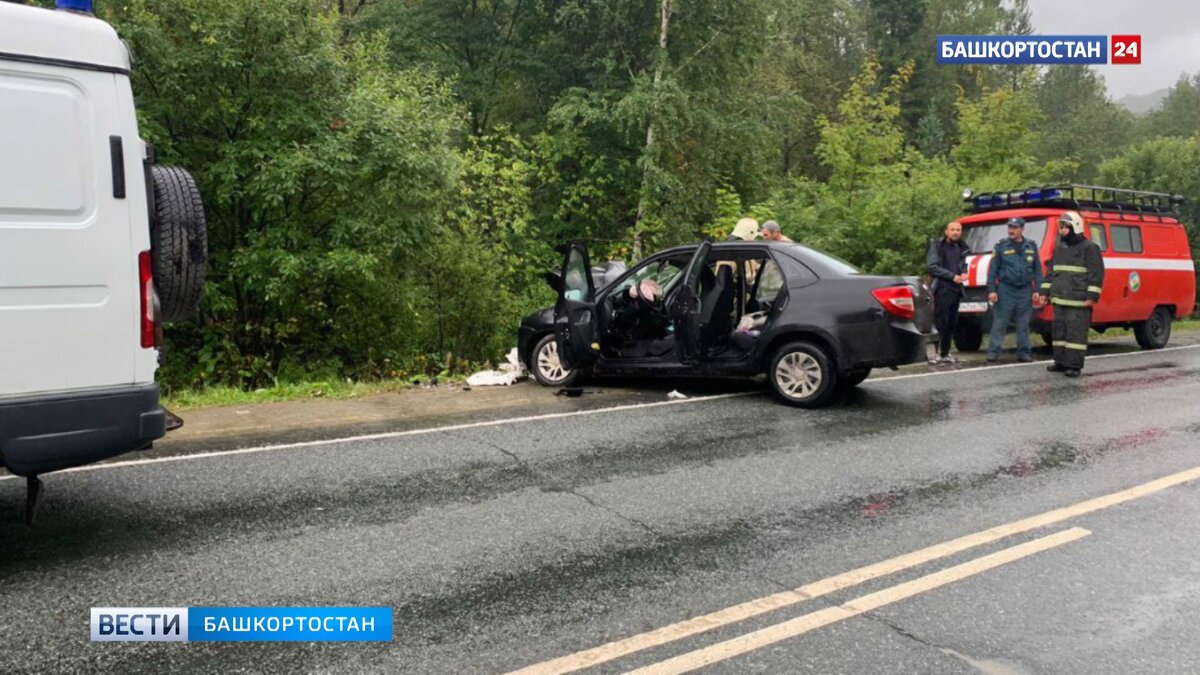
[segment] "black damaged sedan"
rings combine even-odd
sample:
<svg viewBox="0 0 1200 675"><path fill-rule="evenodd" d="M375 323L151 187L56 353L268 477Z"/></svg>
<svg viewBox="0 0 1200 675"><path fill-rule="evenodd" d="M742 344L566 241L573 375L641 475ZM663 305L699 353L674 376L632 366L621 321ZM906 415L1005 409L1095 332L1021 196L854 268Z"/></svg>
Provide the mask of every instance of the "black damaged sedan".
<svg viewBox="0 0 1200 675"><path fill-rule="evenodd" d="M932 307L916 279L865 275L844 261L797 243L759 242L709 243L673 248L652 255L625 271L605 274L590 267L586 249L577 243L565 247L562 272L546 276L558 292L557 305L525 317L519 329L519 356L541 385L570 386L586 373L649 376L753 376L764 373L780 400L803 408L826 404L838 389L861 384L873 368L898 366L923 360L932 334Z"/></svg>

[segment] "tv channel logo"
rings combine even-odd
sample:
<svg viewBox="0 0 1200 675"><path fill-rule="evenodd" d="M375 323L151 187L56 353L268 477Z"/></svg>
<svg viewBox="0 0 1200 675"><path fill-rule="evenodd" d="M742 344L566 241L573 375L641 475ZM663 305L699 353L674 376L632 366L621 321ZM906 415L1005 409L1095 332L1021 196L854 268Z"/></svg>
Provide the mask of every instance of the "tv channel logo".
<svg viewBox="0 0 1200 675"><path fill-rule="evenodd" d="M144 608L91 608L91 641L145 642L150 641L227 642L386 642L392 640L393 626L392 609L383 607L226 607Z"/></svg>
<svg viewBox="0 0 1200 675"><path fill-rule="evenodd" d="M90 624L92 641L186 641L188 637L188 608L144 607L142 608L91 608L91 619Z"/></svg>
<svg viewBox="0 0 1200 675"><path fill-rule="evenodd" d="M1111 39L1105 35L1024 35L1002 36L972 35L938 35L936 43L938 64L1011 65L1052 65L1061 64L1084 65L1137 64L1141 62L1141 35L1112 35Z"/></svg>

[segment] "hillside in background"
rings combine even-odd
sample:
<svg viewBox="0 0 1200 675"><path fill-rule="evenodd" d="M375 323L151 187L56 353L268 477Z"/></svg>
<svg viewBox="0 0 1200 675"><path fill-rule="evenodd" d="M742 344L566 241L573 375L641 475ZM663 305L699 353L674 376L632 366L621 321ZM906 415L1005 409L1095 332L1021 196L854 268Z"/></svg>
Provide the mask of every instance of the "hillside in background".
<svg viewBox="0 0 1200 675"><path fill-rule="evenodd" d="M1144 114L1160 106L1170 91L1170 88L1162 88L1149 93L1137 95L1128 95L1117 99L1116 103L1133 113L1139 115Z"/></svg>

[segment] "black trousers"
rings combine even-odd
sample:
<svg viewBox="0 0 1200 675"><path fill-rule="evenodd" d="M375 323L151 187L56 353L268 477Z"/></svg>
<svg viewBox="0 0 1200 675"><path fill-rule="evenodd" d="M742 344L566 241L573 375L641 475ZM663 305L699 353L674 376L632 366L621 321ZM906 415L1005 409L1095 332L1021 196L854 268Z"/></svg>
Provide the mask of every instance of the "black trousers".
<svg viewBox="0 0 1200 675"><path fill-rule="evenodd" d="M1055 363L1064 368L1078 370L1083 368L1087 348L1092 312L1090 308L1055 305L1052 329L1052 338Z"/></svg>
<svg viewBox="0 0 1200 675"><path fill-rule="evenodd" d="M962 299L962 295L958 288L946 285L939 285L934 294L935 326L939 333L939 355L944 357L949 354L952 340L957 328L959 312L959 304Z"/></svg>

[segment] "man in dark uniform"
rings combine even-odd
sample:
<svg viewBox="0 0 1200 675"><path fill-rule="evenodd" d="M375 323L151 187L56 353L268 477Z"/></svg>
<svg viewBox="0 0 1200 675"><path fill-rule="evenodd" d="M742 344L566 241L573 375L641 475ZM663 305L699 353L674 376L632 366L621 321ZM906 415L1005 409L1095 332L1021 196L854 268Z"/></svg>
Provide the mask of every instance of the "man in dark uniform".
<svg viewBox="0 0 1200 675"><path fill-rule="evenodd" d="M1060 239L1042 289L1047 290L1054 309L1052 339L1054 346L1054 364L1046 369L1052 372L1062 372L1069 377L1079 377L1084 364L1093 307L1100 298L1104 276L1104 262L1099 248L1083 236L1085 223L1077 212L1069 211L1063 213L1058 220Z"/></svg>
<svg viewBox="0 0 1200 675"><path fill-rule="evenodd" d="M949 355L951 340L957 328L959 307L963 294L963 285L967 279L969 247L961 240L962 224L956 221L948 224L943 238L931 241L927 254L927 269L933 280L935 324L940 336L938 356L930 360L930 364L943 363L953 363L954 359Z"/></svg>
<svg viewBox="0 0 1200 675"><path fill-rule="evenodd" d="M987 361L994 362L998 360L1009 324L1015 319L1017 339L1017 360L1023 362L1031 361L1030 323L1035 302L1041 304L1039 288L1042 282L1042 267L1037 243L1024 237L1025 219L1013 217L1007 221L1008 238L998 242L993 251L993 257L988 272L989 301L993 304Z"/></svg>

